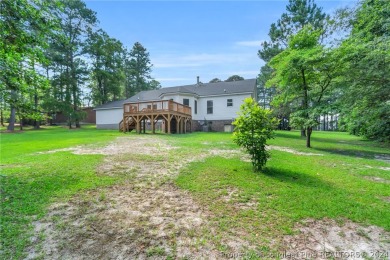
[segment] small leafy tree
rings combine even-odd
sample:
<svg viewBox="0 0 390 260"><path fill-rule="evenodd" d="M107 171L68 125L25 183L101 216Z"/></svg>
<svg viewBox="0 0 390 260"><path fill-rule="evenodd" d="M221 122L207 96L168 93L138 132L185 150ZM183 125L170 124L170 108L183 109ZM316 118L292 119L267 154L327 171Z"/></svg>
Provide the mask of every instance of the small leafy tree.
<svg viewBox="0 0 390 260"><path fill-rule="evenodd" d="M262 108L251 98L246 98L241 106L237 117L233 124L236 128L233 134L233 141L240 146L244 147L251 156L251 160L255 171L260 171L266 163L270 155L266 148L266 141L273 137L273 132L278 120L272 116L271 111Z"/></svg>

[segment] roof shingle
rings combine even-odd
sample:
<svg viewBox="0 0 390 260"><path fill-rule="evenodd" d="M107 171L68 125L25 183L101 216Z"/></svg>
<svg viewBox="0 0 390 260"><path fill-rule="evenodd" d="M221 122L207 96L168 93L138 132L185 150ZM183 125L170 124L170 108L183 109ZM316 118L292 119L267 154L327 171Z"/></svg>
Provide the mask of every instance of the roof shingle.
<svg viewBox="0 0 390 260"><path fill-rule="evenodd" d="M170 94L183 93L195 95L200 97L205 96L209 96L229 94L250 93L254 91L256 87L256 79L248 79L239 81L227 82L207 83L181 86L164 88L159 89L155 90L143 91L140 92L128 99L110 102L99 106L94 109L96 110L114 108L121 108L124 103L142 101L148 101L161 100L164 95Z"/></svg>

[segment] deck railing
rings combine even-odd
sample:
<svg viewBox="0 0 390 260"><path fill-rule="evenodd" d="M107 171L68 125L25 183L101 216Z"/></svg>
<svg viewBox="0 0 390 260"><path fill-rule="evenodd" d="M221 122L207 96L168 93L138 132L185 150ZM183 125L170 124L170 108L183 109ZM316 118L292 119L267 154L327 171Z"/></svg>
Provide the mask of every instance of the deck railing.
<svg viewBox="0 0 390 260"><path fill-rule="evenodd" d="M161 101L153 101L137 102L125 103L124 106L124 113L127 114L135 114L156 113L163 112L165 113L170 112L174 112L181 113L187 115L191 115L191 107L175 102L172 100L163 100Z"/></svg>

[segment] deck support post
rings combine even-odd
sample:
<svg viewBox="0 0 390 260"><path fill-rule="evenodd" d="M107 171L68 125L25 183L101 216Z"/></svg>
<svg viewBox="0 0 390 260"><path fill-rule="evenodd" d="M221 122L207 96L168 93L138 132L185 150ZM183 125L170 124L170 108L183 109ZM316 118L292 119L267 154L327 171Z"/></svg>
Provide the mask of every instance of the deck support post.
<svg viewBox="0 0 390 260"><path fill-rule="evenodd" d="M176 133L180 134L180 117L176 117Z"/></svg>
<svg viewBox="0 0 390 260"><path fill-rule="evenodd" d="M152 133L155 134L155 124L154 117L155 116L151 115L151 121Z"/></svg>
<svg viewBox="0 0 390 260"><path fill-rule="evenodd" d="M171 134L171 116L168 112L168 134Z"/></svg>
<svg viewBox="0 0 390 260"><path fill-rule="evenodd" d="M136 118L136 131L139 135L141 132L141 127L139 117L138 115Z"/></svg>
<svg viewBox="0 0 390 260"><path fill-rule="evenodd" d="M163 101L135 102L124 104L124 110L122 123L119 126L121 131L126 132L134 129L139 134L146 133L147 122L150 122L151 126L151 132L156 134L156 127L159 131L158 124L159 120L165 126L160 129L168 134L172 134L175 128L175 133L182 134L192 130L187 128L191 125L191 108L170 100L161 100Z"/></svg>

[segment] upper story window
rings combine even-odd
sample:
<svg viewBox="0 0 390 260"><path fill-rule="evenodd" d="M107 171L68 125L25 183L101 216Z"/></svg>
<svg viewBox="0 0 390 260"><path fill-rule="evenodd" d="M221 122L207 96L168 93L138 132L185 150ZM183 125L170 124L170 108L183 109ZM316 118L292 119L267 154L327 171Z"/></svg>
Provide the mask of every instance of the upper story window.
<svg viewBox="0 0 390 260"><path fill-rule="evenodd" d="M183 105L189 106L189 99L183 99Z"/></svg>
<svg viewBox="0 0 390 260"><path fill-rule="evenodd" d="M194 100L194 114L197 114L197 100Z"/></svg>
<svg viewBox="0 0 390 260"><path fill-rule="evenodd" d="M229 107L233 106L233 99L227 99L227 107Z"/></svg>
<svg viewBox="0 0 390 260"><path fill-rule="evenodd" d="M208 100L207 103L207 114L213 114L213 101L212 100Z"/></svg>

